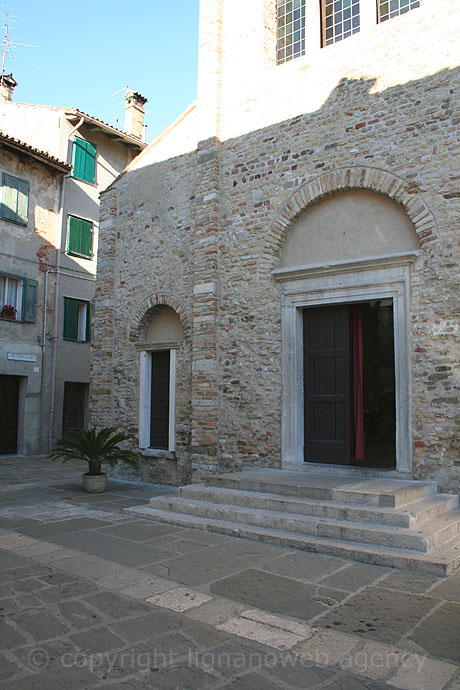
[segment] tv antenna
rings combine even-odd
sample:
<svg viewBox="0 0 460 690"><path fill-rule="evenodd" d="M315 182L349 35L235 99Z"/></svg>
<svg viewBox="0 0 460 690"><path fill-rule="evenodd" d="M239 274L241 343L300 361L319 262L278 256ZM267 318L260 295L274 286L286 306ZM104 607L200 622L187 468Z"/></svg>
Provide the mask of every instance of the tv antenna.
<svg viewBox="0 0 460 690"><path fill-rule="evenodd" d="M17 19L17 15L13 14L17 10L3 4L4 12L4 34L3 41L2 62L1 79L5 74L5 67L7 54L13 61L15 60L14 47L18 46L35 48L36 46L15 41L10 38L9 33L9 27L11 22L15 22Z"/></svg>

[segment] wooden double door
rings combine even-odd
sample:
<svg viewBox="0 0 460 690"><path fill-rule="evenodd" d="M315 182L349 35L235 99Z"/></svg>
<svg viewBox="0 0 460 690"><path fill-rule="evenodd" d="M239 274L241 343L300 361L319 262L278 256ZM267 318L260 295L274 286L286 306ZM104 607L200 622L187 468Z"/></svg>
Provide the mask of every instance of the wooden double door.
<svg viewBox="0 0 460 690"><path fill-rule="evenodd" d="M304 427L305 432L304 451L304 460L337 464L349 464L352 460L352 430L351 426L352 402L352 389L350 339L350 310L348 305L336 305L328 307L304 309Z"/></svg>

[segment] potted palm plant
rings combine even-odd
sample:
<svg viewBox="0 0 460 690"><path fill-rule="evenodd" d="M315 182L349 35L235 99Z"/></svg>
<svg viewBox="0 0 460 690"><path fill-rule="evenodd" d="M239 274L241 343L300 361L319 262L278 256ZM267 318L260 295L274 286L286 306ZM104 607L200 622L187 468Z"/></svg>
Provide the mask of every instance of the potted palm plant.
<svg viewBox="0 0 460 690"><path fill-rule="evenodd" d="M88 463L88 472L82 475L82 484L85 491L92 493L99 493L105 490L107 479L106 473L102 469L102 462L112 466L120 460L136 468L138 464L132 451L120 448L119 444L129 438L123 433L117 432L115 428L109 427L103 428L98 431L94 427L86 431L72 432L67 439L59 440L49 454L50 459L61 459L63 463L72 460L82 460Z"/></svg>

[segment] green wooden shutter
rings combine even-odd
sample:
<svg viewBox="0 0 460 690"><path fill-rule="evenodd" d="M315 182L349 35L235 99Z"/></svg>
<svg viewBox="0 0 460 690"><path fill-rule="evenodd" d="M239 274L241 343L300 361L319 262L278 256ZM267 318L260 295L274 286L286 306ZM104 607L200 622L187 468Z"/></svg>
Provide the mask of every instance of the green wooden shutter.
<svg viewBox="0 0 460 690"><path fill-rule="evenodd" d="M73 254L87 258L91 258L92 252L92 223L88 221L69 215L68 220L68 227L67 246L66 250L68 254Z"/></svg>
<svg viewBox="0 0 460 690"><path fill-rule="evenodd" d="M70 254L80 254L80 219L70 215L68 217L68 223L67 246L66 251Z"/></svg>
<svg viewBox="0 0 460 690"><path fill-rule="evenodd" d="M78 301L70 298L64 298L64 338L67 339L77 340L78 332Z"/></svg>
<svg viewBox="0 0 460 690"><path fill-rule="evenodd" d="M84 220L81 220L81 255L88 258L91 258L92 252L92 223Z"/></svg>
<svg viewBox="0 0 460 690"><path fill-rule="evenodd" d="M28 219L28 212L29 190L29 184L26 180L17 179L18 198L17 199L17 221L27 225Z"/></svg>
<svg viewBox="0 0 460 690"><path fill-rule="evenodd" d="M5 219L27 225L28 215L29 183L6 173L2 173L2 193L1 216Z"/></svg>
<svg viewBox="0 0 460 690"><path fill-rule="evenodd" d="M85 174L84 179L89 182L94 183L95 177L95 169L96 153L96 149L94 145L89 142L86 142Z"/></svg>
<svg viewBox="0 0 460 690"><path fill-rule="evenodd" d="M22 320L26 322L36 322L36 310L38 286L38 282L35 280L25 278L23 281L23 303Z"/></svg>
<svg viewBox="0 0 460 690"><path fill-rule="evenodd" d="M94 183L95 175L96 146L76 136L73 143L73 176L89 182Z"/></svg>

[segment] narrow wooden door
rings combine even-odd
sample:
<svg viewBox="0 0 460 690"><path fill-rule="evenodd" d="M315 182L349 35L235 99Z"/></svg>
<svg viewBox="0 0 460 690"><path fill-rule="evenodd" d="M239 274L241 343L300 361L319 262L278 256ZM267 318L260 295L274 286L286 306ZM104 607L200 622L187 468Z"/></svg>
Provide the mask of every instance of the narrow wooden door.
<svg viewBox="0 0 460 690"><path fill-rule="evenodd" d="M63 438L68 439L71 432L78 432L85 428L85 417L87 398L88 384L72 382L65 382L64 391L63 416Z"/></svg>
<svg viewBox="0 0 460 690"><path fill-rule="evenodd" d="M5 375L0 375L0 454L12 454L17 453L18 420L19 406L19 387L20 377Z"/></svg>
<svg viewBox="0 0 460 690"><path fill-rule="evenodd" d="M169 393L170 371L170 350L152 352L151 406L150 429L150 447L157 449L169 449L169 411L170 397Z"/></svg>
<svg viewBox="0 0 460 690"><path fill-rule="evenodd" d="M325 308L312 308L304 309L304 427L305 431L304 460L337 464L349 464L351 460L350 405L350 342L348 305L338 305Z"/></svg>

